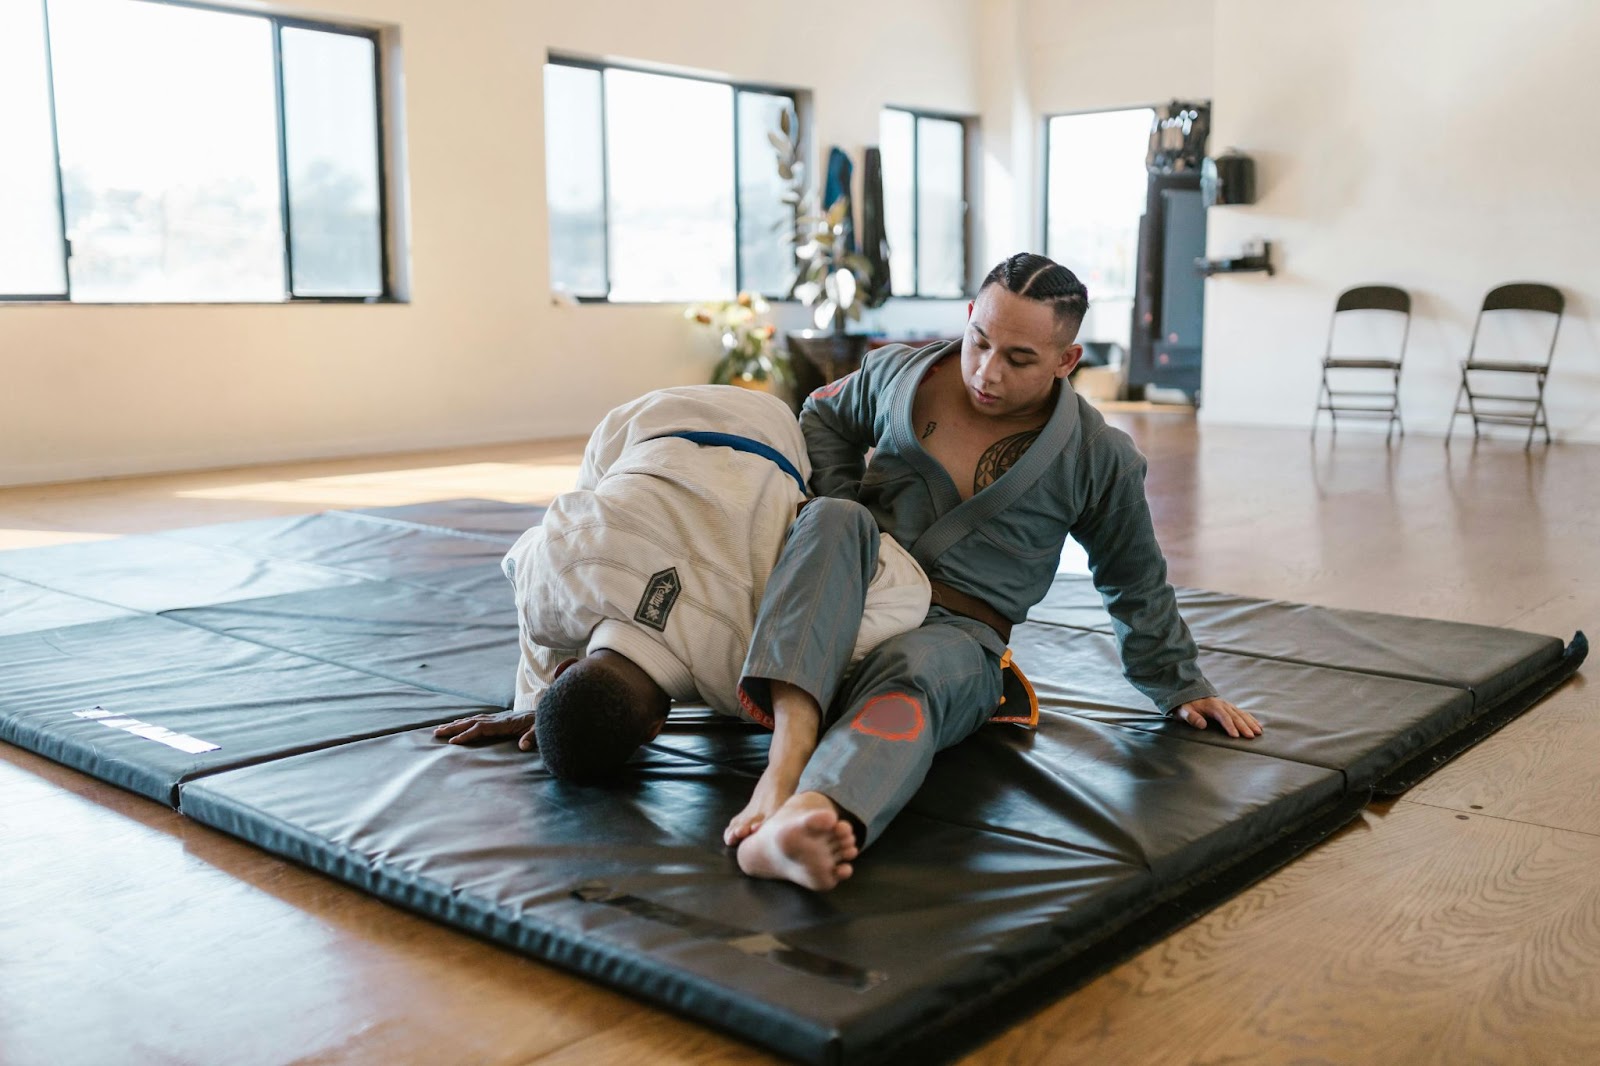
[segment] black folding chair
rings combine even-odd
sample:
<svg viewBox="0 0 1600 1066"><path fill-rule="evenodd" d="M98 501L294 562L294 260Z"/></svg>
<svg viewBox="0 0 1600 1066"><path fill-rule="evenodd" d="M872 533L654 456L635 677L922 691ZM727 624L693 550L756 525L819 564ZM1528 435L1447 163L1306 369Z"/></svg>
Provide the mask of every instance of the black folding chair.
<svg viewBox="0 0 1600 1066"><path fill-rule="evenodd" d="M1322 364L1322 374L1318 405L1313 421L1312 436L1316 434L1321 413L1329 412L1335 437L1340 416L1359 418L1383 418L1387 420L1386 443L1397 427L1402 437L1404 432L1399 403L1399 384L1409 331L1411 301L1407 291L1393 286L1369 285L1349 289L1338 296L1330 323L1327 348ZM1371 311L1397 314L1403 317L1399 348L1392 358L1381 356L1333 355L1333 347L1341 314ZM1390 377L1386 388L1344 388L1343 381L1372 382L1375 371ZM1334 388L1329 372L1337 372L1340 387ZM1346 376L1345 371L1366 372L1356 377ZM1343 402L1352 397L1361 399L1355 404Z"/></svg>
<svg viewBox="0 0 1600 1066"><path fill-rule="evenodd" d="M1564 310L1564 297L1555 287L1536 283L1514 283L1496 287L1485 296L1476 320L1466 359L1461 362L1461 380L1445 442L1448 447L1457 416L1466 414L1472 417L1475 441L1480 435L1480 424L1528 425L1528 435L1524 450L1529 450L1536 430L1542 429L1546 445L1551 442L1543 396ZM1554 318L1549 347L1542 362L1522 360L1482 360L1474 359L1485 314L1510 311L1550 314ZM1479 374L1532 376L1534 384L1533 395L1475 391L1470 375ZM1485 400L1492 406L1480 411L1479 404ZM1498 377L1489 380L1508 382L1513 379Z"/></svg>

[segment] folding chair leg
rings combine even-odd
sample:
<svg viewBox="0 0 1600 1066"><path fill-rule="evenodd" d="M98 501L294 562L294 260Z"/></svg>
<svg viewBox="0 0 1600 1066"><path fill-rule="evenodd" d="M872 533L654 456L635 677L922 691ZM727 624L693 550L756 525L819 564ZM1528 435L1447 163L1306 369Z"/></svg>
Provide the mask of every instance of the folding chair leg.
<svg viewBox="0 0 1600 1066"><path fill-rule="evenodd" d="M1543 429L1545 446L1550 446L1551 438L1548 423L1548 417L1543 398L1546 381L1545 376L1541 374L1537 377L1536 384L1537 391L1534 417L1536 426L1530 426L1529 442L1525 450L1531 449L1532 434L1535 427Z"/></svg>
<svg viewBox="0 0 1600 1066"><path fill-rule="evenodd" d="M1464 366L1462 372L1463 383L1462 388L1464 389L1473 426L1474 439L1476 443L1480 438L1480 430L1479 417L1476 411L1475 398L1468 380L1468 371Z"/></svg>
<svg viewBox="0 0 1600 1066"><path fill-rule="evenodd" d="M1400 373L1397 368L1394 375L1391 420L1391 429L1398 426L1399 436L1403 440L1404 432L1403 423L1400 413L1400 399L1399 395L1400 381ZM1386 444L1388 438L1386 430Z"/></svg>
<svg viewBox="0 0 1600 1066"><path fill-rule="evenodd" d="M1467 388L1465 371L1463 369L1462 380L1453 404L1452 416L1448 425L1445 442L1446 448L1450 444L1453 433L1453 428L1456 421L1461 412L1460 407L1462 397L1465 393Z"/></svg>

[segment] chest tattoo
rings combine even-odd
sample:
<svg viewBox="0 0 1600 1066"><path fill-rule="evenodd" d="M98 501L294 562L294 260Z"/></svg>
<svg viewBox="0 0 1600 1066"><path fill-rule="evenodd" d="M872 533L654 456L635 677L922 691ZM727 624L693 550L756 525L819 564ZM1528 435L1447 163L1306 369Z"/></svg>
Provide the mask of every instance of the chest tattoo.
<svg viewBox="0 0 1600 1066"><path fill-rule="evenodd" d="M977 492L999 479L1021 457L1040 434L1041 430L1029 430L1007 437L990 446L981 456L975 469L973 492Z"/></svg>
<svg viewBox="0 0 1600 1066"><path fill-rule="evenodd" d="M926 439L933 433L937 426L937 421L928 421L924 430L920 436L920 439Z"/></svg>

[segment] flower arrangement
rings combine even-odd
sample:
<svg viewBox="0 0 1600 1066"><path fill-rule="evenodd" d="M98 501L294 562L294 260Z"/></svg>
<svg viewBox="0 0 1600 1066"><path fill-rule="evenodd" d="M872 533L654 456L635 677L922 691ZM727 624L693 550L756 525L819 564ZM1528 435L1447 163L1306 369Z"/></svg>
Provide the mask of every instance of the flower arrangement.
<svg viewBox="0 0 1600 1066"><path fill-rule="evenodd" d="M685 311L685 318L720 333L724 354L712 374L712 384L730 384L761 388L787 384L789 379L786 361L774 351L773 340L776 328L764 318L770 309L767 301L758 294L741 291L734 300L712 301L691 305Z"/></svg>

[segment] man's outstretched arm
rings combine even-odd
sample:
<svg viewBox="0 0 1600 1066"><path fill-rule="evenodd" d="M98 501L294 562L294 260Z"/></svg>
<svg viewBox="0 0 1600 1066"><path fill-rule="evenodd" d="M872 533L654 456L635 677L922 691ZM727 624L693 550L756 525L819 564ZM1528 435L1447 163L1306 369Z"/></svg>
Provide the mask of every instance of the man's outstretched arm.
<svg viewBox="0 0 1600 1066"><path fill-rule="evenodd" d="M1231 737L1253 738L1263 731L1258 719L1219 696L1200 671L1197 660L1198 650L1177 609L1175 595L1166 577L1166 564L1155 535L1143 484L1145 465L1142 456L1124 456L1124 466L1106 471L1111 481L1091 513L1071 532L1088 553L1092 574L1112 619L1128 679L1166 713L1200 730L1213 720Z"/></svg>

